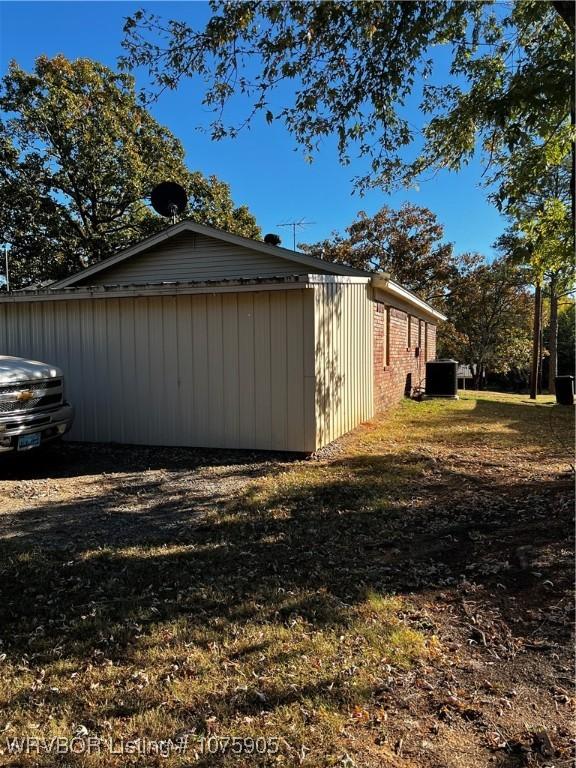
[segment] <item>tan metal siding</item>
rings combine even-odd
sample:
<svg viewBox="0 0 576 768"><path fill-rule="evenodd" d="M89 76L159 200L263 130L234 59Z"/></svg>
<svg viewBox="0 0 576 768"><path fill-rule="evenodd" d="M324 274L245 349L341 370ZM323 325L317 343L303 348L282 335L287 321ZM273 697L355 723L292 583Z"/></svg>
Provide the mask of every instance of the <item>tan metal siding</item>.
<svg viewBox="0 0 576 768"><path fill-rule="evenodd" d="M170 281L188 281L231 278L236 277L266 277L309 273L310 267L271 256L205 236L188 232L183 233L160 245L82 281L90 285L135 284Z"/></svg>
<svg viewBox="0 0 576 768"><path fill-rule="evenodd" d="M373 415L373 396L372 363L373 348L372 333L373 314L369 288L366 284L350 284L328 283L315 286L315 396L316 448L326 445Z"/></svg>
<svg viewBox="0 0 576 768"><path fill-rule="evenodd" d="M70 438L79 440L149 444L306 451L314 450L314 391L309 382L314 373L310 353L310 340L313 336L313 288L300 288L292 290L173 296L72 300L48 302L0 304L0 349L3 353L43 360L59 366L65 371L67 392L78 413Z"/></svg>
<svg viewBox="0 0 576 768"><path fill-rule="evenodd" d="M256 438L256 415L257 405L255 395L255 381L256 377L255 362L254 294L250 293L238 294L238 340L239 344L238 361L239 391L243 393L243 399L239 406L239 418L238 423L239 441L247 445L254 445Z"/></svg>

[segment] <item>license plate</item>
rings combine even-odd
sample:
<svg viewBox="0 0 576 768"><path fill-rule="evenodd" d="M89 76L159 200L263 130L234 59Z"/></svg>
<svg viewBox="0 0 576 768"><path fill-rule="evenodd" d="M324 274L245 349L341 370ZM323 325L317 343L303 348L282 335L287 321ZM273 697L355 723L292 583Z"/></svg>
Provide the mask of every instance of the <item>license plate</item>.
<svg viewBox="0 0 576 768"><path fill-rule="evenodd" d="M18 438L17 450L21 451L24 450L28 450L40 446L41 442L41 433L34 433L32 434L23 435Z"/></svg>

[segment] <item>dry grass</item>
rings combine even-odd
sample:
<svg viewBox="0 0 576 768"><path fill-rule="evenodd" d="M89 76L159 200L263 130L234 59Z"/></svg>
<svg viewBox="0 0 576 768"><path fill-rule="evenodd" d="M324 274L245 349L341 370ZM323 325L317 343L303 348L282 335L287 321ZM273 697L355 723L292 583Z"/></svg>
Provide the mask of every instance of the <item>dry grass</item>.
<svg viewBox="0 0 576 768"><path fill-rule="evenodd" d="M39 466L33 478L0 482L3 499L16 499L15 530L31 510L43 516L42 541L16 535L4 540L1 565L2 623L0 698L2 737L95 735L115 739L190 737L186 755L146 756L145 766L207 765L364 766L485 766L490 750L492 712L476 717L478 679L455 683L457 664L516 663L521 641L545 639L557 659L544 657L545 675L559 676L560 647L568 648L564 624L535 632L527 613L556 603L572 579L564 562L570 547L570 493L565 473L570 463L572 413L541 398L535 404L520 396L468 393L459 402L407 402L393 415L365 425L330 450L309 461L283 462L211 506L181 492L167 499L165 486L151 487L148 471L110 474L99 493L93 479L52 477ZM6 754L0 760L12 765L126 765L138 761L137 755L31 755L12 758ZM277 753L234 755L230 743L220 755L202 752L202 737L278 738ZM178 517L177 529L130 526L130 537L119 541L118 521L126 518L125 503L146 505L147 513ZM98 511L98 542L87 532L86 540L66 541L66 514L74 521L88 503L82 524L88 527ZM558 728L569 713L543 703L535 716L541 728ZM472 728L467 756L446 748L463 727ZM526 613L524 625L514 624L503 595ZM519 546L528 547L529 571L514 560ZM507 709L498 727L513 732L516 721ZM187 475L186 452L179 452L179 473ZM513 685L495 676L492 690ZM495 668L483 667L480 679L495 674ZM114 536L106 537L106 522L116 527ZM461 703L445 703L444 694Z"/></svg>

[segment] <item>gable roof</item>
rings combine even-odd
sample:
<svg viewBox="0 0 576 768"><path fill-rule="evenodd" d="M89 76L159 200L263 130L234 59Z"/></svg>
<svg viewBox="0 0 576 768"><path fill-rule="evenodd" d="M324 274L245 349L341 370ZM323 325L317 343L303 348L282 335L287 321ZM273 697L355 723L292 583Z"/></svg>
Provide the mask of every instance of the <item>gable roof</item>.
<svg viewBox="0 0 576 768"><path fill-rule="evenodd" d="M307 267L308 271L320 270L334 275L355 276L370 276L370 273L340 264L333 263L322 259L223 231L218 229L187 220L166 228L161 232L151 236L132 246L117 253L110 257L80 271L69 277L51 284L48 288L53 289L66 288L117 265L122 262L146 251L185 232L189 232L217 239L227 243L259 252L266 255L287 260L296 264Z"/></svg>

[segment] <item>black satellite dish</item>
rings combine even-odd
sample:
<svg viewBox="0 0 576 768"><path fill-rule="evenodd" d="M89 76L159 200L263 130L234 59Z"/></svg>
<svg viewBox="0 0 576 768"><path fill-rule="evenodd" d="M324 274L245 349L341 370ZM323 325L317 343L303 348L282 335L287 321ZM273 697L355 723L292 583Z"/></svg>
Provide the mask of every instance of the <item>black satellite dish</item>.
<svg viewBox="0 0 576 768"><path fill-rule="evenodd" d="M156 212L165 217L172 217L173 223L175 223L177 215L183 212L187 204L187 194L183 187L176 182L166 181L155 186L151 193L151 203Z"/></svg>
<svg viewBox="0 0 576 768"><path fill-rule="evenodd" d="M273 233L270 233L265 235L264 240L265 243L276 246L280 245L281 241L281 239L277 234Z"/></svg>

